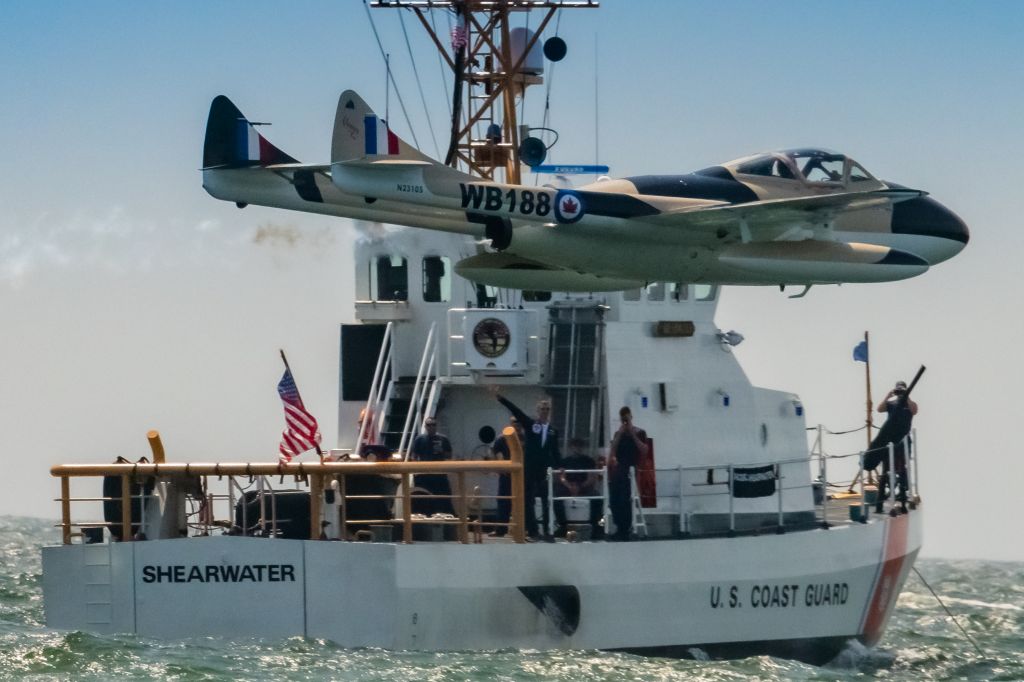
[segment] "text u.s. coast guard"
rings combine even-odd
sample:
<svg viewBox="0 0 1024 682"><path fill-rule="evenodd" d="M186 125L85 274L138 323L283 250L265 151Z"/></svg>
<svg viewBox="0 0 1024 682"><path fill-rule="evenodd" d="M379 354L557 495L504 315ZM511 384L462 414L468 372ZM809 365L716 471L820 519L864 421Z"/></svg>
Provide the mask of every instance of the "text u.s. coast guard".
<svg viewBox="0 0 1024 682"><path fill-rule="evenodd" d="M722 586L711 586L710 591L710 608L779 608L837 606L844 605L849 597L849 585L845 582L840 583L784 584L755 584L748 589L729 584L724 590Z"/></svg>

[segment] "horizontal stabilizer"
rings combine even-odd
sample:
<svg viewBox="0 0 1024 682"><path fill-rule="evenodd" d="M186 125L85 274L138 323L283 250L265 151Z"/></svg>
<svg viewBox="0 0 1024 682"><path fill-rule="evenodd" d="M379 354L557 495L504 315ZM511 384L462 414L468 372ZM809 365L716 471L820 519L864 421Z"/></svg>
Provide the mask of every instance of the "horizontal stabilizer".
<svg viewBox="0 0 1024 682"><path fill-rule="evenodd" d="M659 222L697 227L703 226L717 227L729 219L748 221L751 227L805 222L814 218L814 214L821 212L861 210L915 199L926 195L924 191L905 189L881 189L858 192L844 192L820 195L768 200L738 204L725 204L717 206L696 206L690 205L665 211L655 219Z"/></svg>

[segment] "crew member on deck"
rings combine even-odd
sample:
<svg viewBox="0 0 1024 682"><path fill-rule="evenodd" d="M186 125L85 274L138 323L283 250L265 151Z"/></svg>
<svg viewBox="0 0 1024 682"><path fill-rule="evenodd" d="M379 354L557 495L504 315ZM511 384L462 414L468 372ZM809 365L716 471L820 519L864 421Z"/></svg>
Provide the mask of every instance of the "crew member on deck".
<svg viewBox="0 0 1024 682"><path fill-rule="evenodd" d="M440 496L414 502L414 512L430 516L436 513L454 514L451 498L452 492L447 474L415 474L415 485L426 490L433 496ZM436 420L429 416L424 423L425 433L418 436L413 442L411 448L411 459L418 461L443 461L452 459L452 447L448 437L438 433Z"/></svg>
<svg viewBox="0 0 1024 682"><path fill-rule="evenodd" d="M632 524L632 493L630 481L630 470L637 467L640 459L647 451L647 436L645 431L636 427L632 422L632 415L629 406L624 406L619 410L621 424L610 445L609 452L609 504L617 531L611 539L618 540L629 540Z"/></svg>
<svg viewBox="0 0 1024 682"><path fill-rule="evenodd" d="M907 497L908 481L906 463L906 454L904 444L911 442L909 437L913 418L918 413L918 404L909 398L906 382L898 381L876 408L877 412L887 414L886 420L873 440L865 456L865 469L875 469L880 462L884 466L880 479L875 513L881 513L883 509L883 501L889 496L890 470L888 443L894 443L894 464L899 490L895 497L901 503L900 510L905 513L907 509Z"/></svg>
<svg viewBox="0 0 1024 682"><path fill-rule="evenodd" d="M495 388L494 393L498 401L512 412L525 431L526 436L524 450L525 523L527 535L534 540L539 538L535 508L535 499L540 498L542 505L543 535L548 538L549 516L546 476L547 468L555 466L560 459L557 430L549 423L551 412L551 404L549 400L541 400L536 407L537 418L531 418L514 404L499 394Z"/></svg>

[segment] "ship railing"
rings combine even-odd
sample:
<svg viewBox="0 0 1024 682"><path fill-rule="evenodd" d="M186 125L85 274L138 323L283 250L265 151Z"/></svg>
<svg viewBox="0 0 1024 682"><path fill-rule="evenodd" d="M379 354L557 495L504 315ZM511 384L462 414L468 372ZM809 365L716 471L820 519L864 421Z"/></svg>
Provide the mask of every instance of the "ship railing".
<svg viewBox="0 0 1024 682"><path fill-rule="evenodd" d="M60 479L60 495L62 542L70 545L73 537L81 537L85 528L115 528L126 541L143 539L145 499L155 496L138 487L143 481L167 481L181 486L177 491L185 498L185 490L197 509L188 525L200 535L208 535L218 528L230 534L278 537L288 519L281 519L279 494L270 484L269 476L294 477L300 490L309 489L309 530L302 535L310 539L326 539L325 526L337 524L344 531L357 525L367 528L384 524L398 529L402 543L413 542L413 527L418 524L456 525L459 541L469 542L487 526L504 527L515 542L524 542L524 502L521 446L516 439L508 438L513 459L500 461L385 462L255 463L191 464L179 463L73 464L53 466L50 474ZM448 518L426 517L412 513L416 474L451 475L457 480L457 493L444 497L453 501L458 513ZM120 496L108 497L71 497L71 479L100 479L111 476L120 478ZM401 503L399 513L377 519L345 518L349 503L359 500L378 500ZM72 518L72 504L104 502L120 502L120 518L101 521L81 521ZM467 485L467 474L509 475L512 494L503 496L484 495ZM398 483L393 494L350 494L348 483L354 476L387 479ZM484 498L509 500L512 514L508 523L487 522L479 512ZM226 492L213 493L212 486L226 477ZM336 519L325 517L325 506L339 515ZM257 497L247 499L247 489L254 489ZM257 511L250 512L249 504L258 503ZM258 513L260 519L250 519L250 513Z"/></svg>
<svg viewBox="0 0 1024 682"><path fill-rule="evenodd" d="M848 431L833 432L821 425L807 430L817 432L811 448L812 461L819 462L818 480L824 488L832 487L841 488L845 486L847 494L853 493L856 487L862 501L870 499L868 493L875 494L882 485L882 481L874 481L875 469L870 470L870 476L864 474L864 461L868 451L864 450L835 455L828 454L825 445L825 435L844 436L861 431L864 427ZM916 507L921 498L919 484L918 429L912 429L910 433L898 441L879 446L887 451L882 456L888 463L889 478L887 482L890 493L900 486L896 464L896 449L901 448L904 454L903 463L905 467L907 484L906 497L911 507ZM828 461L839 462L844 461L857 463L855 471L849 464L842 466L842 473L852 475L849 484L831 482L825 468ZM862 502L861 520L866 519L867 502Z"/></svg>
<svg viewBox="0 0 1024 682"><path fill-rule="evenodd" d="M545 483L547 487L548 513L548 526L546 530L550 534L554 533L555 513L555 506L557 502L562 502L565 506L567 525L569 524L568 514L569 510L568 505L569 501L588 501L587 523L589 524L591 517L589 507L590 501L599 500L602 504L602 524L605 529L609 528L610 512L609 502L608 471L606 467L591 469L571 469L547 468ZM597 487L600 493L589 495L572 495L556 496L554 493L555 473L562 474L594 474L597 478Z"/></svg>
<svg viewBox="0 0 1024 682"><path fill-rule="evenodd" d="M375 443L379 440L385 416L384 409L389 403L394 382L392 380L392 362L393 352L392 348L393 322L389 322L386 326L366 405L363 411L355 452L359 455L362 445L367 442Z"/></svg>

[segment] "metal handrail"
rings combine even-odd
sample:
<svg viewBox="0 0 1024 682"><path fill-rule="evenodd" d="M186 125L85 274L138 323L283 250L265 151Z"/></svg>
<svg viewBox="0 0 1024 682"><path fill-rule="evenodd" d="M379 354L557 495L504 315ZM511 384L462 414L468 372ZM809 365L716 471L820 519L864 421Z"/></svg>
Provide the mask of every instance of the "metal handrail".
<svg viewBox="0 0 1024 682"><path fill-rule="evenodd" d="M363 414L364 418L360 421L360 427L355 448L355 454L360 454L368 423L374 420L374 411L380 391L380 385L383 379L382 372L386 359L390 365L391 347L390 343L393 327L393 322L389 322L386 326L370 391Z"/></svg>
<svg viewBox="0 0 1024 682"><path fill-rule="evenodd" d="M245 490L234 477L247 476L259 484L263 476L288 475L308 477L310 493L310 538L320 537L324 484L329 477L338 476L343 480L348 475L400 475L406 486L392 498L401 497L405 503L401 520L405 529L403 542L411 542L412 523L420 521L412 518L408 484L413 474L455 474L461 481L459 499L463 500L461 521L463 538L468 537L469 520L466 516L466 501L484 497L467 491L464 481L466 473L509 474L513 480L513 520L511 524L514 539L522 542L522 460L520 443L510 440L510 448L515 451L513 460L485 461L402 462L398 461L375 462L245 463L213 464L156 463L150 464L82 464L60 465L51 468L51 474L61 479L61 502L64 543L70 545L73 526L79 526L71 520L70 478L120 476L123 482L122 491L122 537L132 539L129 528L139 522L131 518L131 483L134 478L154 476L182 475L201 477L228 476L228 492L218 498L212 494L203 499L228 499L231 526L235 526L234 517L237 496L244 500ZM270 536L277 535L277 509L273 490L264 490L260 503L265 494L271 494ZM249 533L248 504L242 504L241 531ZM344 500L345 494L343 484L340 491ZM265 522L265 512L261 516L261 522Z"/></svg>
<svg viewBox="0 0 1024 682"><path fill-rule="evenodd" d="M417 404L421 397L421 393L424 389L425 372L433 363L434 351L433 346L436 327L436 321L430 327L414 385L409 407L403 429L398 452L408 462L412 430L419 430L420 424L414 422L414 412L418 412Z"/></svg>
<svg viewBox="0 0 1024 682"><path fill-rule="evenodd" d="M554 515L554 501L579 500L603 500L604 506L604 515L608 515L608 508L609 504L607 480L608 476L607 467L592 469L557 469L550 467L546 469L546 482L548 490L548 526L547 531L551 534ZM563 473L595 473L599 475L603 490L601 495L587 496L583 495L555 496L553 488L554 482L553 472L557 470ZM607 518L604 525L607 527Z"/></svg>

